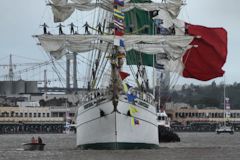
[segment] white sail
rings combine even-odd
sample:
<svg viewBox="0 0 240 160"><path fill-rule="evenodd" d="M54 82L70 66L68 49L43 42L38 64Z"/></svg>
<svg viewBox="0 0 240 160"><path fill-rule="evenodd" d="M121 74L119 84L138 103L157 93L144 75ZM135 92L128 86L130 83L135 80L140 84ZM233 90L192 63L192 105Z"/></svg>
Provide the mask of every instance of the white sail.
<svg viewBox="0 0 240 160"><path fill-rule="evenodd" d="M172 26L173 24L173 19L171 17L170 13L168 11L164 10L159 10L159 14L156 16L152 18L155 19L161 19L163 22L162 26L165 28L168 28Z"/></svg>
<svg viewBox="0 0 240 160"><path fill-rule="evenodd" d="M86 4L91 3L92 0L70 0L73 2L80 4Z"/></svg>
<svg viewBox="0 0 240 160"><path fill-rule="evenodd" d="M61 2L57 3L53 3L49 4L52 8L52 10L54 17L54 22L60 22L64 21L71 16L72 13L76 10L84 11L88 11L92 10L96 8L101 8L108 11L113 12L112 2L110 3L91 3L87 0L83 1L78 0L74 0L75 3L65 3ZM159 11L163 10L167 12L170 15L171 19L176 18L178 15L180 11L180 7L182 6L182 1L180 0L175 0L168 3L126 3L122 11L125 12L129 11L135 8L140 9L146 11L150 11L159 10ZM165 14L165 12L160 12L160 14Z"/></svg>
<svg viewBox="0 0 240 160"><path fill-rule="evenodd" d="M52 3L56 5L65 5L70 1L74 2L75 3L82 4L91 3L92 0L51 0Z"/></svg>
<svg viewBox="0 0 240 160"><path fill-rule="evenodd" d="M164 65L164 70L167 71L176 73L181 74L184 68L184 64L182 62L182 57L180 57L176 59L165 59L159 58L158 54L156 59L157 63Z"/></svg>
<svg viewBox="0 0 240 160"><path fill-rule="evenodd" d="M54 14L54 22L61 22L65 20L69 17L71 16L75 9L74 7L70 6L61 6L51 5L53 14Z"/></svg>
<svg viewBox="0 0 240 160"><path fill-rule="evenodd" d="M54 46L58 46L63 44L61 43L65 43L66 41L70 43L72 42L79 43L79 45L88 43L92 41L98 40L102 40L106 42L113 43L114 37L114 35L42 35L38 36L38 38L41 43L41 44L46 43L52 43L49 45ZM133 45L133 44L142 43L158 44L169 43L176 43L181 46L183 44L190 43L193 39L193 37L191 36L178 36L170 35L166 36L160 35L124 35L123 37L126 44Z"/></svg>
<svg viewBox="0 0 240 160"><path fill-rule="evenodd" d="M68 2L68 0L51 0L52 3L56 5L66 5Z"/></svg>
<svg viewBox="0 0 240 160"><path fill-rule="evenodd" d="M55 51L51 51L49 52L51 56L58 60L62 58L62 57L68 53L67 49L63 46L64 47L62 47Z"/></svg>
<svg viewBox="0 0 240 160"><path fill-rule="evenodd" d="M185 22L179 19L173 19L173 23L175 27L175 35L185 35L186 34L185 31L186 27L185 26Z"/></svg>
<svg viewBox="0 0 240 160"><path fill-rule="evenodd" d="M167 2L168 6L169 4L168 9L169 13L173 16L171 17L175 17L175 18L179 15L181 8L182 5L184 5L182 0L168 0L168 4Z"/></svg>
<svg viewBox="0 0 240 160"><path fill-rule="evenodd" d="M114 39L113 35L39 35L38 38L42 47L43 47L46 52L57 54L58 51L62 55L63 53L63 47L67 51L80 53L90 51L96 49L101 50L105 52L110 52L113 44ZM139 51L150 54L169 53L173 57L179 57L179 54L183 52L189 45L189 44L194 38L190 36L177 36L147 35L126 35L122 37L124 37L125 45L125 50L128 51L133 49ZM96 40L101 40L104 42L96 44Z"/></svg>

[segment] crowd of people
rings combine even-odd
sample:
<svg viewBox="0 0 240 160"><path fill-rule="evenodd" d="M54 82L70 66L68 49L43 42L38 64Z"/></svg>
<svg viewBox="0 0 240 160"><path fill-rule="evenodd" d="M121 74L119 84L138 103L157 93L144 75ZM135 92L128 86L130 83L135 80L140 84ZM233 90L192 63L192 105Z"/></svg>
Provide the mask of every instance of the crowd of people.
<svg viewBox="0 0 240 160"><path fill-rule="evenodd" d="M89 28L90 28L97 31L98 34L103 34L102 28L103 28L102 24L100 23L97 24L96 28L92 27L86 22L82 27L84 27L85 31L85 34L91 34L89 30ZM78 32L74 29L77 28L79 27L77 26L72 23L71 23L67 26L70 26L70 34L78 34ZM45 23L41 24L43 25L39 25L43 28L43 34L52 34L47 30L49 29L46 29L50 27ZM58 24L60 25L56 26L58 28L59 34L59 35L63 35L64 34L63 29L63 27L66 27L60 23Z"/></svg>
<svg viewBox="0 0 240 160"><path fill-rule="evenodd" d="M166 35L175 35L175 29L176 27L174 23L172 26L166 28L165 26L164 28L163 21L161 19L158 19L154 20L156 32L157 34ZM97 31L98 34L103 34L103 27L101 23L98 23L96 27L93 27L88 24L88 22L87 22L81 27L84 27L84 33L88 35L92 33L89 31L89 28L93 30ZM71 23L68 25L70 29L70 34L79 34L78 31L77 31L74 29L79 27L77 26L72 23ZM48 30L49 26L45 23L41 24L43 25L39 25L43 28L43 34L51 34ZM134 31L138 30L133 24L129 24L126 28L129 32L129 33L133 33ZM60 23L58 26L56 26L58 29L59 35L64 35L65 33L63 31L63 27L66 27Z"/></svg>

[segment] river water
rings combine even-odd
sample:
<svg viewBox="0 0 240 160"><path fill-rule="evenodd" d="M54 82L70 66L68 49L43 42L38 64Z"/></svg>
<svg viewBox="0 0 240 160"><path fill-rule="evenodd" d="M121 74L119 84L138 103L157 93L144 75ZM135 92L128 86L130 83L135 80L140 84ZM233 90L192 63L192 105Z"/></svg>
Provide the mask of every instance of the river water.
<svg viewBox="0 0 240 160"><path fill-rule="evenodd" d="M109 151L83 150L76 149L75 142L75 134L50 134L34 135L30 134L8 135L0 135L0 160L24 160L22 159L31 160L99 160L166 160L240 160L240 133L235 133L234 135L226 134L222 134L218 135L214 133L179 133L180 139L181 137L181 142L177 143L160 143L160 149L154 150L113 150ZM22 143L29 142L32 136L42 136L43 142L47 144L44 151L24 151L20 148Z"/></svg>

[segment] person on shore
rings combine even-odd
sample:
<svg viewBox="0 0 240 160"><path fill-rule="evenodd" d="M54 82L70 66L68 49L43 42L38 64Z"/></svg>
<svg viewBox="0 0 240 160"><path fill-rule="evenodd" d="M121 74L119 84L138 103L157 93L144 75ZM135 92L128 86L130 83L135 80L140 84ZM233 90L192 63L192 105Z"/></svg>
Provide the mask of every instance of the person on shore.
<svg viewBox="0 0 240 160"><path fill-rule="evenodd" d="M38 137L38 144L42 144L42 140L41 137Z"/></svg>
<svg viewBox="0 0 240 160"><path fill-rule="evenodd" d="M36 142L35 137L34 139L34 135L31 139L31 143L35 144Z"/></svg>

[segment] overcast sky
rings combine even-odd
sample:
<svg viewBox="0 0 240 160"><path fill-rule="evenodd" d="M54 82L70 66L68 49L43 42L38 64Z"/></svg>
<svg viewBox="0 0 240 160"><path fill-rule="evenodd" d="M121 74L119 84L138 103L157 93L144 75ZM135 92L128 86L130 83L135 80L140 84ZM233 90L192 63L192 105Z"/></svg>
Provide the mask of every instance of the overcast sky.
<svg viewBox="0 0 240 160"><path fill-rule="evenodd" d="M38 26L44 22L55 28L57 24L52 24L52 15L49 7L45 5L45 0L5 0L1 1L0 10L0 64L7 64L9 60L6 58L10 53L16 55L36 59L40 62L48 60L48 56L40 47L36 45L36 40L32 38L32 35L42 33L42 29ZM240 0L187 0L187 5L182 8L179 18L193 24L198 24L210 27L224 27L228 32L228 54L227 61L224 67L227 83L240 82L240 10ZM179 83L185 83L208 84L212 82L203 82L190 79L180 78ZM87 20L74 16L70 21L76 20L79 26ZM220 82L224 79L218 78L214 81ZM18 62L22 62L22 60L17 60ZM58 29L50 28L56 30Z"/></svg>

